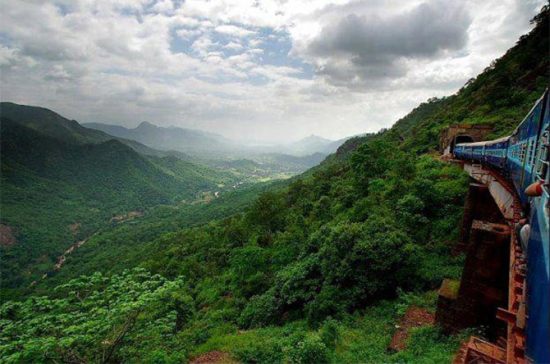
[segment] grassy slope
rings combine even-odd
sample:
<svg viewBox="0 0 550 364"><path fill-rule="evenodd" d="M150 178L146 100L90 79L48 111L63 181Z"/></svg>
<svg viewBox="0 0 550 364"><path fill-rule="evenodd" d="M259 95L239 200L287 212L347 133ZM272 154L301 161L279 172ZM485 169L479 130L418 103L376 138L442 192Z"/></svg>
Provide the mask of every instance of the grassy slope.
<svg viewBox="0 0 550 364"><path fill-rule="evenodd" d="M232 353L233 357L244 362L278 363L287 360L289 356L305 356L303 348L319 337L326 350L325 360L335 363L402 363L406 362L423 363L438 363L451 362L460 341L464 336L445 337L433 325L414 329L410 333L409 345L404 351L396 353L386 350L395 330L395 325L404 307L409 307L413 304L434 313L436 292L430 292L423 295L409 296L392 301L384 301L360 311L339 321L329 320L314 330L304 321L296 321L283 327L271 327L245 331L235 331L227 327L196 348L191 355L196 356L212 351L222 351ZM303 352L297 355L293 352L299 344ZM333 336L328 339L329 327L334 331Z"/></svg>

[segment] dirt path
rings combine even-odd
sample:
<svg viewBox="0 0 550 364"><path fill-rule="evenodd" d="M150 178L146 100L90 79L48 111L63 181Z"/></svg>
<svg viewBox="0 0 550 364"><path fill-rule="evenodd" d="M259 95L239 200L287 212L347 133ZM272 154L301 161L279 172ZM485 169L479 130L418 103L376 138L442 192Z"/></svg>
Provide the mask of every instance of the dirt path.
<svg viewBox="0 0 550 364"><path fill-rule="evenodd" d="M140 210L134 210L136 211L131 211L125 214L116 215L111 218L110 222L113 223L121 223L132 220L136 218L144 216L144 212Z"/></svg>
<svg viewBox="0 0 550 364"><path fill-rule="evenodd" d="M74 243L59 256L56 263L53 268L54 273L55 272L59 271L66 262L67 256L71 254L83 245L91 238L100 232L98 231L83 240L78 241ZM41 280L46 279L49 275L49 273L44 273L41 278ZM39 282L35 280L30 285L31 287L37 284Z"/></svg>
<svg viewBox="0 0 550 364"><path fill-rule="evenodd" d="M98 234L103 230L99 229L91 235L84 239L74 243L68 248L58 257L56 262L53 268L53 272L57 272L62 268L66 261L68 256L86 243L89 239ZM117 215L111 218L110 223L114 223L119 224L136 219L143 216L144 212L140 210L134 210L136 211L131 211L125 214ZM80 229L81 225L80 223L76 223L69 225L69 228L74 235L76 235ZM47 272L42 275L41 280L43 280L47 278L51 272ZM31 287L37 284L39 282L35 280L30 285Z"/></svg>
<svg viewBox="0 0 550 364"><path fill-rule="evenodd" d="M5 246L10 246L14 245L17 241L15 237L14 230L11 226L3 224L0 224L0 245Z"/></svg>
<svg viewBox="0 0 550 364"><path fill-rule="evenodd" d="M89 238L82 240L75 243L68 248L62 255L58 257L57 262L54 266L54 271L57 271L61 269L61 268L64 264L66 260L67 256L86 243Z"/></svg>
<svg viewBox="0 0 550 364"><path fill-rule="evenodd" d="M409 337L409 330L416 327L433 325L435 321L435 318L433 314L421 308L413 306L409 308L396 326L396 330L392 338L389 349L393 351L400 351L406 349L407 340Z"/></svg>
<svg viewBox="0 0 550 364"><path fill-rule="evenodd" d="M231 358L231 357L228 353L220 351L212 351L203 354L195 358L190 361L191 364L233 364L237 362Z"/></svg>

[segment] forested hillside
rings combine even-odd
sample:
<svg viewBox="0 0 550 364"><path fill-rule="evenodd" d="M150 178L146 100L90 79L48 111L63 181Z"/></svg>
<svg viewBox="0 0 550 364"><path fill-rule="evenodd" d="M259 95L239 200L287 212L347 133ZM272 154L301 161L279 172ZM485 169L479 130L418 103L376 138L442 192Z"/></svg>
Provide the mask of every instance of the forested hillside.
<svg viewBox="0 0 550 364"><path fill-rule="evenodd" d="M150 206L198 199L200 191L216 191L225 185L229 188L235 181L231 174L220 172L197 166L173 157L143 156L116 139L103 140L104 135L85 129L75 122L68 122L49 111L40 110L38 114L21 114L17 117L28 122L15 122L3 116L1 121L2 179L1 199L2 203L1 223L13 239L10 243L2 244L2 288L5 295L12 288L24 288L43 274L51 271L58 257L75 242L85 239L102 226L106 226L113 217L130 213L141 214ZM2 108L2 115L18 116L8 107L6 112Z"/></svg>
<svg viewBox="0 0 550 364"><path fill-rule="evenodd" d="M98 130L87 128L81 125L77 121L67 119L51 110L45 108L25 105L21 105L9 102L0 102L0 113L3 118L10 120L47 136L73 144L92 144L104 142L115 139L128 146L141 154L155 156L166 156L175 155L185 160L190 158L182 153L174 152L166 152L153 149L134 140L117 137Z"/></svg>
<svg viewBox="0 0 550 364"><path fill-rule="evenodd" d="M436 152L440 130L452 123L487 123L495 126L495 136L510 132L549 84L549 7L535 19L536 28L503 56L453 96L425 102L385 132L350 140L318 167L284 185L275 186L252 201L245 210L223 219L148 237L136 244L130 228L94 241L95 252L113 245L126 246L132 258L120 259L115 276L112 267L82 264L94 251L77 251L64 268L64 279L74 278L41 298L32 297L18 302L7 302L0 310L0 354L12 361L81 361L143 362L179 362L214 353L224 359L250 363L399 362L419 361L428 363L451 362L462 336L444 336L434 325L412 330L405 349L396 353L388 350L391 337L406 309L413 305L433 311L437 288L443 278L460 278L463 257L450 254L456 241L469 178L457 167L440 161Z"/></svg>

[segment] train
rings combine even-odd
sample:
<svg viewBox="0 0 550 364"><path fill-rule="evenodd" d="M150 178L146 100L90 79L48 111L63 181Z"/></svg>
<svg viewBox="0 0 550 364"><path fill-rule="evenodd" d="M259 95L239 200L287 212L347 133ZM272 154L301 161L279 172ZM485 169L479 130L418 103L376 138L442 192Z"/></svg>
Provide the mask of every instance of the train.
<svg viewBox="0 0 550 364"><path fill-rule="evenodd" d="M511 183L521 203L530 231L524 245L527 262L527 312L526 335L526 353L528 358L535 363L550 363L550 261L549 257L550 245L549 220L550 208L549 204L550 184L550 98L548 88L536 102L527 115L510 136L488 141L456 144L452 152L454 158L479 164L495 170Z"/></svg>

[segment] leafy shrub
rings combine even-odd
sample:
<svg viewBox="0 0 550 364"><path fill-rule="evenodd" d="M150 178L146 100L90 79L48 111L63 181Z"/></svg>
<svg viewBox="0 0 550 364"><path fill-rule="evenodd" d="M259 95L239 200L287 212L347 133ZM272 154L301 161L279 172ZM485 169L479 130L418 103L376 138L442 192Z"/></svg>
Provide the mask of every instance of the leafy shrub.
<svg viewBox="0 0 550 364"><path fill-rule="evenodd" d="M275 289L270 289L264 294L252 297L246 306L243 310L239 319L239 324L243 327L258 327L276 323L278 319L279 305L275 295Z"/></svg>
<svg viewBox="0 0 550 364"><path fill-rule="evenodd" d="M338 324L335 320L331 319L327 319L324 323L320 330L320 337L322 341L326 346L326 347L330 349L334 349L340 340L340 336Z"/></svg>
<svg viewBox="0 0 550 364"><path fill-rule="evenodd" d="M236 350L235 357L244 363L264 363L269 364L282 363L284 358L281 344L276 340L269 340L271 341L250 342L244 347Z"/></svg>

